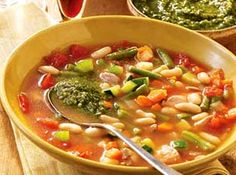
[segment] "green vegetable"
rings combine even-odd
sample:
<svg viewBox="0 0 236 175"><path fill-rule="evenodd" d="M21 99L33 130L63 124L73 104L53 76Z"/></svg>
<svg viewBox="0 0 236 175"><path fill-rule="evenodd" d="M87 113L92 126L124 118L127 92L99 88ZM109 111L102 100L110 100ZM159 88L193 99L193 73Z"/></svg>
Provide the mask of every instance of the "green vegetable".
<svg viewBox="0 0 236 175"><path fill-rule="evenodd" d="M89 80L85 77L78 77L76 78L72 78L63 80L58 82L53 89L53 91L55 94L57 98L57 100L60 100L65 104L69 106L77 106L78 108L83 110L84 112L96 115L98 115L107 111L101 103L105 98L104 94L101 93L101 90L98 83L92 79L89 79Z"/></svg>
<svg viewBox="0 0 236 175"><path fill-rule="evenodd" d="M70 135L69 131L57 131L53 133L53 136L57 139L63 142L65 142L69 141L70 137Z"/></svg>
<svg viewBox="0 0 236 175"><path fill-rule="evenodd" d="M128 74L127 72L126 77L124 81L125 82L126 82L133 79L133 75L129 73Z"/></svg>
<svg viewBox="0 0 236 175"><path fill-rule="evenodd" d="M148 86L145 84L144 84L139 87L133 92L131 92L125 96L124 95L124 99L131 99L136 97L148 91Z"/></svg>
<svg viewBox="0 0 236 175"><path fill-rule="evenodd" d="M186 141L182 140L178 140L174 141L171 141L170 145L174 148L177 149L183 149L187 148L187 144Z"/></svg>
<svg viewBox="0 0 236 175"><path fill-rule="evenodd" d="M122 118L121 117L129 116L129 114L126 110L122 109L118 109L117 112L118 117Z"/></svg>
<svg viewBox="0 0 236 175"><path fill-rule="evenodd" d="M70 71L75 71L75 65L73 64L67 64L65 68L65 70Z"/></svg>
<svg viewBox="0 0 236 175"><path fill-rule="evenodd" d="M104 68L108 66L108 63L103 59L100 59L96 60L96 65L100 67Z"/></svg>
<svg viewBox="0 0 236 175"><path fill-rule="evenodd" d="M152 62L154 66L154 67L158 67L162 65L163 64L161 60L157 58L154 58Z"/></svg>
<svg viewBox="0 0 236 175"><path fill-rule="evenodd" d="M197 79L196 75L190 72L186 72L188 73L184 73L182 76L182 81L183 81L188 84L193 85L199 85L200 83L201 82Z"/></svg>
<svg viewBox="0 0 236 175"><path fill-rule="evenodd" d="M80 72L86 73L92 71L93 71L94 68L93 63L93 59L83 59L85 60L80 60L80 61L76 63L75 69Z"/></svg>
<svg viewBox="0 0 236 175"><path fill-rule="evenodd" d="M123 67L121 66L116 65L112 64L108 69L109 72L115 74L119 76L120 75L123 73Z"/></svg>
<svg viewBox="0 0 236 175"><path fill-rule="evenodd" d="M102 91L106 94L111 95L115 97L117 97L120 92L120 86L119 85L115 85L115 86L109 88Z"/></svg>
<svg viewBox="0 0 236 175"><path fill-rule="evenodd" d="M130 66L129 69L130 72L138 74L144 76L148 77L152 79L158 79L162 78L162 75L161 75L157 73L153 73L150 71L139 69L133 66Z"/></svg>
<svg viewBox="0 0 236 175"><path fill-rule="evenodd" d="M145 85L149 86L149 78L147 77L142 77L138 78L132 79L132 83L133 82L139 86L144 85L142 84L147 84Z"/></svg>
<svg viewBox="0 0 236 175"><path fill-rule="evenodd" d="M211 104L221 100L223 98L220 96L215 96L211 98Z"/></svg>
<svg viewBox="0 0 236 175"><path fill-rule="evenodd" d="M208 110L210 106L210 98L206 97L208 96L203 95L202 104L201 102L200 106L203 112L204 111L208 111Z"/></svg>
<svg viewBox="0 0 236 175"><path fill-rule="evenodd" d="M166 115L160 113L156 113L157 118L161 120L162 121L166 121L170 120L170 117Z"/></svg>
<svg viewBox="0 0 236 175"><path fill-rule="evenodd" d="M134 90L137 85L137 84L130 80L131 81L127 81L123 86L121 89L122 92L124 93L128 93Z"/></svg>
<svg viewBox="0 0 236 175"><path fill-rule="evenodd" d="M108 54L107 57L111 59L115 59L118 60L126 58L134 57L138 51L137 48L130 48L123 50L119 50L119 51Z"/></svg>
<svg viewBox="0 0 236 175"><path fill-rule="evenodd" d="M215 149L215 146L209 142L205 140L196 134L189 131L186 131L186 130L182 132L182 137L187 140L195 144L201 148L202 149L206 151L211 151Z"/></svg>
<svg viewBox="0 0 236 175"><path fill-rule="evenodd" d="M143 145L142 148L146 151L151 154L153 153L153 149L150 147L146 145Z"/></svg>
<svg viewBox="0 0 236 175"><path fill-rule="evenodd" d="M186 120L182 119L176 124L176 126L178 129L179 130L188 130L192 128L192 127Z"/></svg>
<svg viewBox="0 0 236 175"><path fill-rule="evenodd" d="M172 60L170 56L169 56L167 52L162 49L158 48L157 50L156 48L156 51L160 58L163 62L163 63L169 67L169 68L173 68L175 65Z"/></svg>
<svg viewBox="0 0 236 175"><path fill-rule="evenodd" d="M189 71L185 66L181 65L177 65L176 67L179 67L183 72L184 73L188 72Z"/></svg>
<svg viewBox="0 0 236 175"><path fill-rule="evenodd" d="M182 119L186 119L191 117L192 115L188 113L179 113L178 115L177 113L177 118Z"/></svg>
<svg viewBox="0 0 236 175"><path fill-rule="evenodd" d="M69 77L76 77L80 75L78 72L70 71L60 71L60 75L62 76Z"/></svg>

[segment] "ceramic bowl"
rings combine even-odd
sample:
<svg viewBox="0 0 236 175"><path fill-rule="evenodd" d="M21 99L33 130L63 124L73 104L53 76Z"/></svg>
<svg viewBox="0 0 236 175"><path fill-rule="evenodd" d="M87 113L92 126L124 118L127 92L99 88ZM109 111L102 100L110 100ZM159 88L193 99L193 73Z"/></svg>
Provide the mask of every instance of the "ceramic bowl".
<svg viewBox="0 0 236 175"><path fill-rule="evenodd" d="M174 51L187 53L201 63L216 68L221 68L225 71L226 77L233 79L236 83L236 58L232 53L219 44L208 38L196 32L181 27L176 25L146 18L141 18L129 16L99 16L70 21L53 26L38 33L33 35L17 48L13 51L5 65L1 75L0 90L2 103L9 117L15 124L31 141L51 155L62 161L78 167L79 171L94 175L102 175L106 174L113 175L118 175L122 174L129 175L155 175L159 173L151 168L145 167L133 167L113 165L109 165L73 156L60 149L53 146L48 143L35 134L32 130L32 126L28 125L23 114L18 105L17 97L22 83L27 74L39 63L43 56L48 55L54 48L62 48L74 43L79 43L83 45L110 43L126 39L132 42L148 44L158 47L167 48ZM173 165L172 167L182 172L191 174L191 171L207 165L207 163L216 159L235 145L236 129L234 128L231 135L222 144L217 150L200 159Z"/></svg>

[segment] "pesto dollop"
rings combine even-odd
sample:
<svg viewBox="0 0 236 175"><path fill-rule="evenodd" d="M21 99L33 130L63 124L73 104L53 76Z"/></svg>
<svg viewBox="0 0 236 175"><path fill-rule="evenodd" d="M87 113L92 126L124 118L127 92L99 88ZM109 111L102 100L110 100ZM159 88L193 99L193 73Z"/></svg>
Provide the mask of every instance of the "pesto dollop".
<svg viewBox="0 0 236 175"><path fill-rule="evenodd" d="M221 29L236 25L236 0L133 0L134 5L136 6L138 10L149 17L169 22L177 24L195 30L208 30Z"/></svg>
<svg viewBox="0 0 236 175"><path fill-rule="evenodd" d="M105 112L106 110L102 104L102 100L104 100L104 96L101 92L100 88L96 82L87 80L86 78L80 78L75 78L65 79L57 83L53 90L54 90L55 93L59 100L62 100L64 104L71 106L76 106L80 109L81 109L85 112L90 113L95 115L99 115Z"/></svg>

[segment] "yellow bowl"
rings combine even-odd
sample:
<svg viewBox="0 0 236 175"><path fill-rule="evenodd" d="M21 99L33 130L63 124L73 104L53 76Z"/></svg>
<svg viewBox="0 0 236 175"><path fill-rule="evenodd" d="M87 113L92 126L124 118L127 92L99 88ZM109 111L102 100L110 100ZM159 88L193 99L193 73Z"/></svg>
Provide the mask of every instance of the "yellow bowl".
<svg viewBox="0 0 236 175"><path fill-rule="evenodd" d="M142 175L159 174L151 168L145 167L128 167L124 166L108 165L93 161L73 156L51 145L37 136L32 130L32 126L27 125L24 114L20 110L17 100L17 94L19 93L20 87L26 75L39 63L43 56L47 55L54 49L59 47L62 48L73 43L79 43L83 45L109 43L125 39L133 42L146 44L166 48L174 51L187 53L195 58L201 63L216 68L223 68L228 78L233 79L236 83L236 58L232 53L217 43L210 39L190 30L172 24L144 18L140 18L128 16L102 16L70 21L53 26L34 35L28 39L13 52L5 65L1 79L1 86L0 90L2 103L6 111L10 118L23 133L32 141L48 153L60 160L69 163L78 167L80 171L90 174L103 175L105 174L116 175L124 174L129 175ZM189 173L195 169L201 168L209 162L214 160L227 151L235 144L236 132L236 127L227 140L214 152L200 159L178 164L172 165L172 167L182 172Z"/></svg>

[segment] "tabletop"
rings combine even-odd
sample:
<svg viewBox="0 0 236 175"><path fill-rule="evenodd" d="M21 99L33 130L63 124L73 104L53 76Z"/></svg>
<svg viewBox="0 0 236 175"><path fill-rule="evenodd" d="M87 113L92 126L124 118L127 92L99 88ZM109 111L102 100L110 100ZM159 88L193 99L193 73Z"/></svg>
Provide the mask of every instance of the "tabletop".
<svg viewBox="0 0 236 175"><path fill-rule="evenodd" d="M12 175L19 175L23 174L22 164L21 163L16 146L15 140L10 122L3 109L0 102L0 150L6 154L1 154L0 159L0 170L1 174ZM111 0L87 0L87 2L83 16L103 15L112 14L124 14L128 15L130 14L127 8L126 0L113 1ZM20 25L24 25L18 23L18 25L16 20L16 24L19 26L16 37L11 41L15 43L5 47L1 51L1 44L4 44L4 38L2 38L0 33L0 53L6 53L0 56L0 64L2 63L5 57L9 54L13 47L15 47L18 43L22 42L25 37L35 31L34 27L43 28L50 24L46 24L39 26L35 23L31 23L31 29L29 26L29 31L21 31ZM55 3L56 0L46 0L48 14L55 20L60 20L60 15L58 11L57 5ZM236 53L236 42L232 42L232 44L225 45L235 53ZM28 15L31 13L26 11L21 15ZM5 30L10 30L10 26L13 24L9 24L8 28ZM1 24L0 20L0 30L3 30ZM9 17L14 17L9 14L8 13ZM107 3L112 2L113 3ZM14 32L16 31L11 31Z"/></svg>

